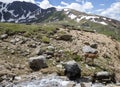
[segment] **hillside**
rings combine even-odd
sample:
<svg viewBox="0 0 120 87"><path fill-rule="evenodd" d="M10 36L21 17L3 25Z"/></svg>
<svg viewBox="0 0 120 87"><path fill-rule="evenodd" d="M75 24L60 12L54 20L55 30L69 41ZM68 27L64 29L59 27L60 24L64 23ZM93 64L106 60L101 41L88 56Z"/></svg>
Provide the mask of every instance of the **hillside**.
<svg viewBox="0 0 120 87"><path fill-rule="evenodd" d="M68 26L66 27L63 25L54 23L30 25L20 24L4 23L0 23L0 29L1 27L0 33L1 37L0 42L0 70L1 68L0 75L0 80L3 85L2 81L6 80L6 81L10 80L10 76L12 75L19 76L21 77L20 82L21 80L23 81L28 78L27 75L28 75L32 72L33 72L29 67L28 61L30 57L34 57L39 55L43 55L44 52L47 56L47 60L48 68L42 69L36 72L38 76L40 73L45 74L57 73L60 75L64 75L62 71L57 68L62 62L65 62L71 60L75 60L81 67L82 71L82 75L83 77L87 76L91 76L96 72L104 70L112 72L114 72L116 76L115 77L117 81L120 81L119 72L120 74L120 64L119 66L120 60L120 42L117 41L108 36L95 32L91 32L83 30L77 30L73 28ZM97 44L98 46L97 50L98 50L99 57L95 59L95 65L91 65L91 60L88 61L88 63L85 63L83 55L82 48L85 44L83 43L87 42L91 44ZM61 52L58 57L54 56L52 56L58 53L56 52ZM52 51L47 48L51 49L51 45L55 50L56 51ZM78 54L74 55L74 51L75 53L77 50ZM6 78L1 77L6 75ZM29 77L29 80L33 78Z"/></svg>

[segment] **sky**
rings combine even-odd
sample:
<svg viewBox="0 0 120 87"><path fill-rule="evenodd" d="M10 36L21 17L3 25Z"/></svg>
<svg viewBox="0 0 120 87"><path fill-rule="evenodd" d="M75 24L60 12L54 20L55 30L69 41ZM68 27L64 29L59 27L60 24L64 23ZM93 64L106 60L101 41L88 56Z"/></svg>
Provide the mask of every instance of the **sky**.
<svg viewBox="0 0 120 87"><path fill-rule="evenodd" d="M87 12L85 13L95 14L111 18L115 19L120 21L120 0L0 0L0 1L10 3L8 2L19 1L24 1L28 2L37 3L37 6L38 4L41 8L46 9L50 7L57 7L58 9L69 8L74 9L81 12Z"/></svg>

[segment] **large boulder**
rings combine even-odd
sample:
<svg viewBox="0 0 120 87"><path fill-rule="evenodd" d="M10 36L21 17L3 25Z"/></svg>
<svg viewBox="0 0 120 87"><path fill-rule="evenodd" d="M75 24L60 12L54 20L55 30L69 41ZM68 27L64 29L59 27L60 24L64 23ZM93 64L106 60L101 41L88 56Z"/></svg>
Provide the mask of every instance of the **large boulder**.
<svg viewBox="0 0 120 87"><path fill-rule="evenodd" d="M64 64L65 71L65 75L71 80L74 80L81 77L81 70L78 64L73 60L71 61L69 61Z"/></svg>
<svg viewBox="0 0 120 87"><path fill-rule="evenodd" d="M41 69L42 68L46 68L47 67L46 58L45 56L41 55L42 56L34 57L29 58L29 65L32 70L36 71Z"/></svg>

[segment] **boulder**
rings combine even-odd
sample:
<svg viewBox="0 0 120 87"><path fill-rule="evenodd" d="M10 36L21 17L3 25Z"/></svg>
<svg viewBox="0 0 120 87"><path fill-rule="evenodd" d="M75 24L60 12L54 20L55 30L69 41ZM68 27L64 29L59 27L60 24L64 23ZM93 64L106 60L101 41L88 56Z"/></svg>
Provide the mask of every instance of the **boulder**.
<svg viewBox="0 0 120 87"><path fill-rule="evenodd" d="M65 34L60 36L56 39L61 40L68 41L72 41L72 35Z"/></svg>
<svg viewBox="0 0 120 87"><path fill-rule="evenodd" d="M7 38L8 36L8 34L3 34L0 36L0 40L1 38L2 40Z"/></svg>
<svg viewBox="0 0 120 87"><path fill-rule="evenodd" d="M47 67L46 58L45 56L41 55L42 56L33 57L29 58L29 66L32 70L37 71L41 69L42 68L46 68Z"/></svg>
<svg viewBox="0 0 120 87"><path fill-rule="evenodd" d="M96 53L97 51L97 50L93 48L88 45L84 45L86 46L83 46L82 51L85 53Z"/></svg>
<svg viewBox="0 0 120 87"><path fill-rule="evenodd" d="M81 77L81 70L78 64L73 60L71 61L69 61L64 64L65 71L65 75L71 80L73 80L77 79Z"/></svg>
<svg viewBox="0 0 120 87"><path fill-rule="evenodd" d="M92 80L93 83L97 81L96 80L100 82L104 82L108 83L112 82L116 83L115 76L115 75L116 74L105 71L100 71L102 72L98 72L93 75Z"/></svg>

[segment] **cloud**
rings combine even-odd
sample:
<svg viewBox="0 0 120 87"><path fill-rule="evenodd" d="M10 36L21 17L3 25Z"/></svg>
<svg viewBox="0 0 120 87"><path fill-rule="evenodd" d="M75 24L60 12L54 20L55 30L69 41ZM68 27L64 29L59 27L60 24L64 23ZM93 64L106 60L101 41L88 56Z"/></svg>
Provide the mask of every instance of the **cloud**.
<svg viewBox="0 0 120 87"><path fill-rule="evenodd" d="M104 6L106 4L100 4L100 6Z"/></svg>
<svg viewBox="0 0 120 87"><path fill-rule="evenodd" d="M100 12L104 11L104 9L97 9L96 12Z"/></svg>
<svg viewBox="0 0 120 87"><path fill-rule="evenodd" d="M85 3L85 0L74 0L77 2Z"/></svg>
<svg viewBox="0 0 120 87"><path fill-rule="evenodd" d="M14 1L23 1L35 3L35 0L0 0L0 2L10 3Z"/></svg>
<svg viewBox="0 0 120 87"><path fill-rule="evenodd" d="M116 3L112 3L110 7L100 12L100 15L109 17L115 19L120 20L120 2L114 2Z"/></svg>
<svg viewBox="0 0 120 87"><path fill-rule="evenodd" d="M61 1L61 4L64 5L70 5L68 3Z"/></svg>
<svg viewBox="0 0 120 87"><path fill-rule="evenodd" d="M40 2L38 2L38 3L41 8L46 9L51 7L55 7L51 5L53 4L50 4L49 0L44 0Z"/></svg>
<svg viewBox="0 0 120 87"><path fill-rule="evenodd" d="M91 2L86 2L81 4L77 3L69 3L71 4L67 3L66 3L62 1L61 4L65 6L60 6L60 5L55 7L59 8L63 8L61 9L66 8L68 8L73 9L78 11L85 12L88 10L90 10L94 7L93 6Z"/></svg>

